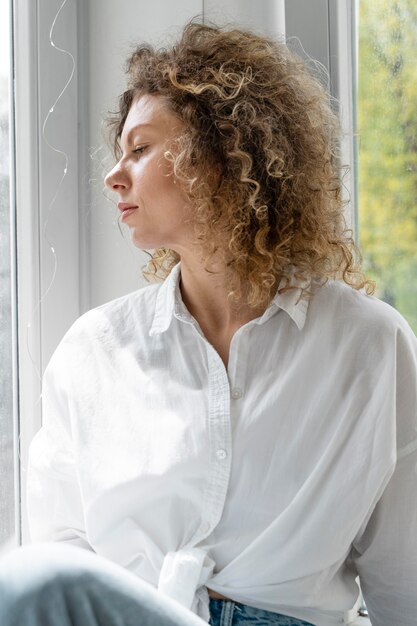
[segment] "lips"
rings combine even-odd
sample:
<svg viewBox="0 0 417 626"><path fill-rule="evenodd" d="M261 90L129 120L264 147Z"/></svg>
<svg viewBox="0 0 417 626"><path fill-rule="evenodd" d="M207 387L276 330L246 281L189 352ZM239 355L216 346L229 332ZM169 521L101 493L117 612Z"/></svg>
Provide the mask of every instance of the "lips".
<svg viewBox="0 0 417 626"><path fill-rule="evenodd" d="M137 205L133 205L128 203L120 202L118 204L119 211L123 213L125 211L126 211L130 209L134 209L138 208Z"/></svg>

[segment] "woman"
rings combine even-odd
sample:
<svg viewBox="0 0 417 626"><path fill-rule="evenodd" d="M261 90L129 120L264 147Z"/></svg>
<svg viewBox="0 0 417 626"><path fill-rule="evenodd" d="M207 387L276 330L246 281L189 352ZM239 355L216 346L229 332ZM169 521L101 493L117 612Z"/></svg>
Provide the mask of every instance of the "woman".
<svg viewBox="0 0 417 626"><path fill-rule="evenodd" d="M417 340L406 321L396 310L372 296L373 284L360 272L360 255L344 222L337 154L337 124L324 90L284 45L248 32L189 23L175 47L158 51L141 45L128 63L130 83L112 124L117 162L105 183L116 196L122 221L128 225L135 245L152 253L145 275L163 281L96 308L82 316L67 333L45 371L43 396L44 424L31 445L28 493L31 533L35 541L62 542L84 548L24 547L3 560L3 624L61 624L198 624L202 620L216 626L262 624L334 626L355 621L359 577L373 626L415 625L417 580L416 493L417 429ZM29 558L35 565L22 582L21 572Z"/></svg>

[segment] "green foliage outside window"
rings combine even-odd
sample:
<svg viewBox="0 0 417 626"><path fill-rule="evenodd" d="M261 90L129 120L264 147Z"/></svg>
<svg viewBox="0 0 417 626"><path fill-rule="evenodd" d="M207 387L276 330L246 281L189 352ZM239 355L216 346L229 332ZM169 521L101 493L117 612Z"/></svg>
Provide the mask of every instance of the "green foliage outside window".
<svg viewBox="0 0 417 626"><path fill-rule="evenodd" d="M399 310L417 333L417 64L416 60L417 40L417 0L380 0L359 0L358 109L359 181L359 243L364 255L364 268L367 274L378 283L376 295Z"/></svg>

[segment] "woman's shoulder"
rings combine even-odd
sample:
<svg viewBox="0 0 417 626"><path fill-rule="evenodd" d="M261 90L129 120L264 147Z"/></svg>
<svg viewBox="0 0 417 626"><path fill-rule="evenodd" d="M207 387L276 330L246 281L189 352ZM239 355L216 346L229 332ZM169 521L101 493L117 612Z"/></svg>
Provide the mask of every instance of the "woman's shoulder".
<svg viewBox="0 0 417 626"><path fill-rule="evenodd" d="M61 343L74 342L79 342L84 339L95 340L100 340L106 337L112 337L121 338L125 335L140 333L144 331L148 332L152 324L155 311L156 299L161 283L146 286L102 304L89 310L76 319L64 336Z"/></svg>
<svg viewBox="0 0 417 626"><path fill-rule="evenodd" d="M414 334L406 318L393 306L374 295L369 295L362 289L358 290L339 280L329 280L314 291L314 297L310 303L311 312L327 320L340 325L361 327L370 331L393 333L400 329L404 332Z"/></svg>

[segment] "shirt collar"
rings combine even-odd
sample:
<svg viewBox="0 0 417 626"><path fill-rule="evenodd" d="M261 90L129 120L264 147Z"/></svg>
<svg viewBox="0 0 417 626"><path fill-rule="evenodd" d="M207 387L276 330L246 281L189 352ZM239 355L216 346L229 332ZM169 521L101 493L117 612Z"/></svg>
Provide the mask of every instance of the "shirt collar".
<svg viewBox="0 0 417 626"><path fill-rule="evenodd" d="M264 322L268 319L278 310L284 310L294 321L300 331L303 329L306 319L309 301L301 298L303 288L308 288L311 281L307 279L303 280L296 279L294 275L295 268L291 265L290 272L290 281L289 285L293 285L297 289L292 289L281 294L277 292L285 284L283 278L279 284L276 294L262 316L256 322L260 324Z"/></svg>
<svg viewBox="0 0 417 626"><path fill-rule="evenodd" d="M150 336L164 332L168 329L175 312L178 316L180 311L186 310L182 300L179 286L180 272L180 262L174 266L169 275L160 287L158 291L156 302L154 319L149 334Z"/></svg>
<svg viewBox="0 0 417 626"><path fill-rule="evenodd" d="M165 332L169 327L174 316L182 320L192 321L192 317L183 303L179 286L180 272L181 263L179 262L174 267L158 291L156 302L155 313L149 335L153 335ZM308 287L309 280L301 281L297 280L294 275L294 267L291 265L291 280L290 284L298 287L281 294L277 293L261 317L254 322L260 324L265 322L279 309L286 311L289 316L293 319L300 331L303 329L305 323L309 301L305 299L300 299L303 287ZM285 283L281 280L278 289Z"/></svg>

